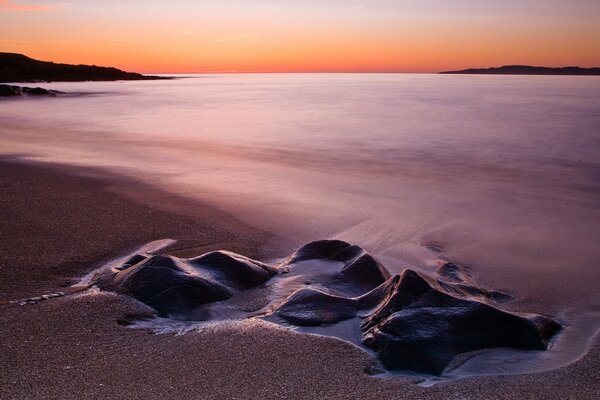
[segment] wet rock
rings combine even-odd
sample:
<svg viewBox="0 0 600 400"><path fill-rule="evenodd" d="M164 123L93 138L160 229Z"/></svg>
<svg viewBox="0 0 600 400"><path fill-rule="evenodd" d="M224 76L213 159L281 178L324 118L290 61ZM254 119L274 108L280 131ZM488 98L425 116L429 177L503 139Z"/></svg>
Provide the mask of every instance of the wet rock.
<svg viewBox="0 0 600 400"><path fill-rule="evenodd" d="M332 324L356 317L358 310L358 304L356 300L337 296L314 289L302 289L293 293L275 312L278 316L295 325L302 326L315 326L327 324Z"/></svg>
<svg viewBox="0 0 600 400"><path fill-rule="evenodd" d="M353 258L345 262L345 266L341 269L339 280L345 282L350 286L358 289L362 293L367 292L379 286L392 276L377 260L375 260L372 256L361 249L361 251Z"/></svg>
<svg viewBox="0 0 600 400"><path fill-rule="evenodd" d="M506 293L499 291L491 291L477 286L470 273L465 267L441 260L440 259L438 268L436 269L438 286L444 292L460 297L470 297L485 301L491 301L499 303L503 303L513 300L512 296Z"/></svg>
<svg viewBox="0 0 600 400"><path fill-rule="evenodd" d="M189 259L182 259L165 255L134 255L118 267L99 273L93 281L103 289L128 294L155 309L159 315L205 320L248 318L259 315L273 322L290 324L319 330L355 318L357 322L343 325L356 330L350 337L362 336L362 344L376 352L383 366L391 370L407 370L436 375L441 374L454 357L462 353L491 348L502 347L530 350L544 350L552 336L562 327L554 321L541 315L521 315L500 310L495 304L511 299L509 295L479 287L466 267L441 260L434 275L407 269L393 277L386 268L362 248L337 240L322 240L302 246L283 263L269 265L230 252L220 251Z"/></svg>
<svg viewBox="0 0 600 400"><path fill-rule="evenodd" d="M50 90L38 87L25 87L0 84L0 97L11 97L32 95L33 96L56 96L63 93L59 91L54 90Z"/></svg>
<svg viewBox="0 0 600 400"><path fill-rule="evenodd" d="M323 240L310 243L299 248L286 262L289 265L304 261L315 260L325 260L343 263L343 266L337 275L325 284L330 288L335 289L348 295L355 296L364 294L372 290L382 284L391 276L385 267L363 249L357 246L349 244L343 241L335 240Z"/></svg>
<svg viewBox="0 0 600 400"><path fill-rule="evenodd" d="M408 370L439 375L455 356L461 353L491 348L502 347L531 350L545 350L549 339L560 329L560 325L548 318L538 315L518 315L503 311L484 303L455 297L437 290L415 272L407 269L401 276L393 278L393 287L371 316L363 322L363 343L378 352L379 359L386 368L394 370Z"/></svg>
<svg viewBox="0 0 600 400"><path fill-rule="evenodd" d="M500 291L491 291L477 286L460 283L450 283L442 281L438 281L438 288L444 292L458 297L475 299L481 301L499 303L505 303L514 299L511 295L505 293Z"/></svg>
<svg viewBox="0 0 600 400"><path fill-rule="evenodd" d="M327 259L337 261L342 261L353 258L360 248L357 246L353 246L343 241L337 240L322 240L318 241L315 241L302 246L287 260L287 264L291 264L307 260L318 259L322 260Z"/></svg>
<svg viewBox="0 0 600 400"><path fill-rule="evenodd" d="M161 315L186 315L202 304L225 300L232 297L239 291L259 285L276 273L275 269L265 264L229 252L215 252L191 259L184 259L163 255L147 256L137 255L123 265L96 278L98 286L128 294L153 308Z"/></svg>
<svg viewBox="0 0 600 400"><path fill-rule="evenodd" d="M414 271L410 270L406 270L400 275L394 276L386 286L387 290L384 297L371 314L362 324L363 330L367 331L371 328L383 322L389 316L396 311L401 309L419 300L424 294L432 289L430 285L419 275Z"/></svg>
<svg viewBox="0 0 600 400"><path fill-rule="evenodd" d="M465 283L471 281L472 278L466 269L453 263L447 262L440 260L438 267L436 271L440 278L452 282L460 282Z"/></svg>

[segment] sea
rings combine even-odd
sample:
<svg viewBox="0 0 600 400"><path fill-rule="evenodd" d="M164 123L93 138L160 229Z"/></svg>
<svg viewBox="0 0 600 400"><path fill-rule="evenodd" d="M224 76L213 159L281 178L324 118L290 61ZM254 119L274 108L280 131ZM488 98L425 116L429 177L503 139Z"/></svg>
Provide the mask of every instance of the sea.
<svg viewBox="0 0 600 400"><path fill-rule="evenodd" d="M316 239L337 238L362 246L393 272L409 267L431 273L440 258L466 266L484 287L506 291L517 299L505 307L517 312L527 311L550 315L579 329L579 351L572 359L584 353L589 339L600 327L600 93L600 77L574 76L447 75L425 74L204 74L178 75L173 80L59 83L39 83L34 85L69 93L58 97L0 99L0 155L99 168L129 176L167 192L188 197L228 213L242 221L274 234L264 251L272 260L287 254L296 247ZM578 346L564 345L566 353Z"/></svg>

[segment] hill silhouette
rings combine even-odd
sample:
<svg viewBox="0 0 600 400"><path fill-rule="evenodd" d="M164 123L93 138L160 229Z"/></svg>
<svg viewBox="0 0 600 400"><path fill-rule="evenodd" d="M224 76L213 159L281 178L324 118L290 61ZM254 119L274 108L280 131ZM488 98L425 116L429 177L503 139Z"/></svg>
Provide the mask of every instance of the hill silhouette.
<svg viewBox="0 0 600 400"><path fill-rule="evenodd" d="M22 54L12 53L4 53L0 52L0 82L29 82L52 81L103 81L126 80L144 80L171 79L166 77L142 75L138 73L126 72L116 68L91 65L76 65L56 63L36 60Z"/></svg>
<svg viewBox="0 0 600 400"><path fill-rule="evenodd" d="M561 67L556 68L520 65L505 65L507 66L475 69L469 69L454 71L448 71L440 72L440 74L502 74L525 75L600 75L600 68L583 68L575 66Z"/></svg>

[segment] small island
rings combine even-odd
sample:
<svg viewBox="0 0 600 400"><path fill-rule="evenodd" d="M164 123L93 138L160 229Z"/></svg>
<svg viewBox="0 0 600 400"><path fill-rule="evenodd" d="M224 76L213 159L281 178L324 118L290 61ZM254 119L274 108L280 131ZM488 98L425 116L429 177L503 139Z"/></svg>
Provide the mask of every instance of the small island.
<svg viewBox="0 0 600 400"><path fill-rule="evenodd" d="M600 68L583 68L575 66L561 67L556 68L550 67L529 66L523 65L507 65L500 67L485 68L475 69L476 68L454 71L448 71L440 72L440 74L471 74L522 75L600 75Z"/></svg>
<svg viewBox="0 0 600 400"><path fill-rule="evenodd" d="M116 68L108 67L101 67L93 65L76 65L56 63L36 60L21 54L0 52L0 82L4 83L11 82L42 82L67 81L71 82L80 81L104 81L127 80L149 80L172 79L169 77L143 75L138 73L126 72Z"/></svg>

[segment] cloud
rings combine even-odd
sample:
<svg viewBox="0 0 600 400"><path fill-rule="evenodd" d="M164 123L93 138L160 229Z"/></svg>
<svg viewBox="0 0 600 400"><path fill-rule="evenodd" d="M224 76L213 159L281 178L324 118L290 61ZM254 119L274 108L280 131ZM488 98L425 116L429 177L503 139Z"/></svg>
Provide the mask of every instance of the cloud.
<svg viewBox="0 0 600 400"><path fill-rule="evenodd" d="M0 10L14 11L21 12L37 12L48 11L53 9L57 6L54 4L28 4L18 3L11 0L0 0Z"/></svg>
<svg viewBox="0 0 600 400"><path fill-rule="evenodd" d="M354 10L359 9L368 5L374 1L375 0L371 0L369 1L365 1L356 5L350 8Z"/></svg>
<svg viewBox="0 0 600 400"><path fill-rule="evenodd" d="M350 13L354 12L375 2L377 0L366 0L368 1L363 1L359 3L355 3L354 5L350 6L338 11L337 15L333 16L327 20L330 22L338 21L339 20Z"/></svg>

